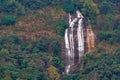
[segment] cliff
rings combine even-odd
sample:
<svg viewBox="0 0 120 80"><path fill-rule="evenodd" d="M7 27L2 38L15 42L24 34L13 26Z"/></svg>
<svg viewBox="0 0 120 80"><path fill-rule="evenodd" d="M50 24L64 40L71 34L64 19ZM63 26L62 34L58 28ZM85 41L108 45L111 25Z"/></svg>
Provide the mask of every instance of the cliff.
<svg viewBox="0 0 120 80"><path fill-rule="evenodd" d="M89 25L85 26L87 25L83 24L87 22L84 22L84 18L82 14L78 9L76 12L76 16L73 18L69 13L69 26L65 31L65 46L66 54L65 52L66 58L66 68L65 70L66 74L70 74L75 72L75 68L76 70L78 66L79 68L81 63L82 58L86 52L87 53L88 53L94 49L96 44L95 43L95 35L93 31L91 26Z"/></svg>
<svg viewBox="0 0 120 80"><path fill-rule="evenodd" d="M86 44L87 42L86 46L87 44L86 48L87 46L87 51L88 53L93 50L95 49L96 43L95 44L96 40L95 42L96 38L95 35L92 29L91 25L88 25L86 28L86 36L87 34L86 39Z"/></svg>

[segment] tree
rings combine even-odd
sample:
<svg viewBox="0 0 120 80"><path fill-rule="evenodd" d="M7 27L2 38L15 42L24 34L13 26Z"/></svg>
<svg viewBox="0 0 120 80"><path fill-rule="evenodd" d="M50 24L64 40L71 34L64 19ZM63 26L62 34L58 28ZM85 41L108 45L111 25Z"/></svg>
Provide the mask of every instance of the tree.
<svg viewBox="0 0 120 80"><path fill-rule="evenodd" d="M37 51L37 52L41 51L42 52L47 52L48 51L49 41L47 40L50 40L46 37L42 37L44 36L41 37L33 43L33 52Z"/></svg>
<svg viewBox="0 0 120 80"><path fill-rule="evenodd" d="M54 28L59 35L64 36L65 29L68 27L68 24L65 20L61 19L59 20L58 20L54 26Z"/></svg>
<svg viewBox="0 0 120 80"><path fill-rule="evenodd" d="M10 76L6 76L3 80L12 80Z"/></svg>
<svg viewBox="0 0 120 80"><path fill-rule="evenodd" d="M50 38L50 44L51 48L53 51L51 52L55 55L53 56L60 56L62 51L61 49L62 47L61 43L62 39L60 36L53 36L51 37Z"/></svg>
<svg viewBox="0 0 120 80"><path fill-rule="evenodd" d="M76 9L75 4L73 0L68 0L70 1L66 1L64 4L64 10L68 13L75 13Z"/></svg>
<svg viewBox="0 0 120 80"><path fill-rule="evenodd" d="M85 17L89 17L88 18L92 24L95 24L96 22L96 17L99 13L99 10L97 5L91 0L85 0L83 4L83 8L81 10L84 16L85 14Z"/></svg>
<svg viewBox="0 0 120 80"><path fill-rule="evenodd" d="M37 80L48 80L48 77L46 73L41 72L40 74L39 72L39 77L38 75Z"/></svg>
<svg viewBox="0 0 120 80"><path fill-rule="evenodd" d="M62 61L57 57L53 57L52 62L53 62L53 66L57 67L61 73L64 71L64 66L63 61Z"/></svg>
<svg viewBox="0 0 120 80"><path fill-rule="evenodd" d="M120 0L105 0L109 2L115 3L118 4L116 3L120 3Z"/></svg>
<svg viewBox="0 0 120 80"><path fill-rule="evenodd" d="M4 25L12 25L16 23L16 20L14 16L8 15L4 17L3 22Z"/></svg>
<svg viewBox="0 0 120 80"><path fill-rule="evenodd" d="M58 72L57 68L51 65L49 66L51 67L47 68L47 71L49 75L49 80L60 80L60 74Z"/></svg>
<svg viewBox="0 0 120 80"><path fill-rule="evenodd" d="M21 38L17 35L12 34L11 36L10 34L9 38L8 36L9 40L14 40L12 41L16 44L20 44L21 39L19 39Z"/></svg>
<svg viewBox="0 0 120 80"><path fill-rule="evenodd" d="M110 12L111 10L111 8L108 2L104 1L103 1L101 5L100 4L99 9L101 14L106 14Z"/></svg>
<svg viewBox="0 0 120 80"><path fill-rule="evenodd" d="M85 56L88 58L83 58L88 60L83 60L83 62L86 61L86 64L84 64L84 69L80 72L82 73L78 75L85 76L83 75L88 76L83 78L86 79L89 77L95 77L91 74L95 74L96 73L98 80L100 79L101 80L105 80L103 79L110 80L112 79L119 80L120 78L119 76L120 74L118 74L120 71L119 66L120 68L119 64L120 66L119 62L119 58L115 57L117 56L113 54L114 55L106 54L102 54L98 56L94 55L89 55L91 56L95 59L90 60L92 59L88 57L90 56L88 55L89 56Z"/></svg>
<svg viewBox="0 0 120 80"><path fill-rule="evenodd" d="M26 8L32 9L36 9L34 10L39 9L44 5L42 3L41 5L41 0L19 0L19 2L23 4Z"/></svg>
<svg viewBox="0 0 120 80"><path fill-rule="evenodd" d="M105 40L105 41L109 40L112 36L111 32L99 32L98 36L100 40Z"/></svg>

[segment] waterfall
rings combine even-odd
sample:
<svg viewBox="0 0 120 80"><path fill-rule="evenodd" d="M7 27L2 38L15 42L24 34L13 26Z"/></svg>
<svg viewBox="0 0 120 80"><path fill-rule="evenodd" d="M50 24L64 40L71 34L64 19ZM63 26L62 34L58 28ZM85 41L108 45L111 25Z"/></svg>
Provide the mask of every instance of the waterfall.
<svg viewBox="0 0 120 80"><path fill-rule="evenodd" d="M78 22L77 37L78 35L78 48L79 60L80 62L80 58L83 56L84 50L84 40L83 27L83 20L82 22L83 17L81 13L78 11L77 12L77 17L80 18Z"/></svg>
<svg viewBox="0 0 120 80"><path fill-rule="evenodd" d="M65 35L64 38L65 36L65 41L66 55L66 69L65 70L66 74L70 74L71 70L71 69L75 64L75 63L79 63L81 59L82 55L83 57L84 49L84 36L83 31L84 33L83 28L83 17L81 13L79 13L81 12L77 10L76 13L77 14L76 19L75 17L72 21L72 18L70 14L69 15L69 29L68 27L65 31ZM76 56L75 58L76 54L78 59L77 62L75 60ZM75 49L75 45L77 42L77 49ZM77 34L77 40L74 39ZM77 27L76 29L76 25L77 23Z"/></svg>

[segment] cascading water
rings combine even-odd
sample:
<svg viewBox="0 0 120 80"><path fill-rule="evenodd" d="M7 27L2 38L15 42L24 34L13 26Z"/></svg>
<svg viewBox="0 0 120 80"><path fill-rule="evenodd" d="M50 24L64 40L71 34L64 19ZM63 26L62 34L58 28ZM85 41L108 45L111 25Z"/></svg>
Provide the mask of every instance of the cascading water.
<svg viewBox="0 0 120 80"><path fill-rule="evenodd" d="M83 19L82 21L83 17L82 15L78 10L77 13L77 17L80 18L78 22L77 37L78 35L78 48L79 60L80 62L80 58L83 56L84 50L84 40L83 27Z"/></svg>
<svg viewBox="0 0 120 80"><path fill-rule="evenodd" d="M79 63L82 56L83 56L84 50L84 41L83 26L83 18L82 14L78 11L76 11L77 17L72 20L71 18L72 18L70 14L69 15L69 29L68 27L65 31L65 41L66 55L66 69L65 70L66 74L70 74L70 73L72 66L74 66L75 63ZM77 56L78 60L77 61L79 62L75 62L76 54L79 56ZM77 43L77 49L75 49L75 43ZM77 40L74 39L77 34ZM77 28L75 28L76 24L77 22Z"/></svg>

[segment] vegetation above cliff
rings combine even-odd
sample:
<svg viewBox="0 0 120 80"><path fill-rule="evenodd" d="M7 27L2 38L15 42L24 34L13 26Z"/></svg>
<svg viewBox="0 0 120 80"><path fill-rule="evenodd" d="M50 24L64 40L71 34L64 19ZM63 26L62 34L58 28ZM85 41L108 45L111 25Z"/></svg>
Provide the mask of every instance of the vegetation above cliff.
<svg viewBox="0 0 120 80"><path fill-rule="evenodd" d="M0 0L0 37L0 80L61 80L59 79L66 80L87 80L91 79L94 80L120 80L120 56L119 58L120 52L120 45L119 47L120 41L120 36L119 38L120 30L120 1L118 0L51 0ZM64 66L62 51L63 45L64 31L68 26L67 18L67 14L70 13L74 15L76 9L80 9L80 10L91 25L97 37L97 39L98 45L97 45L95 50L83 58L82 66L84 67L79 70L78 69L78 73L70 76L63 76Z"/></svg>

